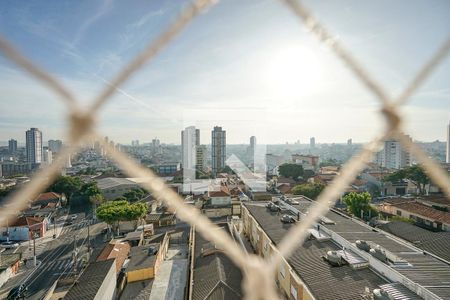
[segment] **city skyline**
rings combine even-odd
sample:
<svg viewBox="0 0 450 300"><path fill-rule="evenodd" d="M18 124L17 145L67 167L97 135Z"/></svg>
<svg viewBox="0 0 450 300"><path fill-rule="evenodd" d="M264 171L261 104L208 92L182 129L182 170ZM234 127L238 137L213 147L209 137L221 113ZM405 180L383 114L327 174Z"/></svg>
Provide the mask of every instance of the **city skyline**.
<svg viewBox="0 0 450 300"><path fill-rule="evenodd" d="M281 144L287 141L306 140L313 134L319 142L346 141L350 135L355 143L369 141L383 125L383 120L378 114L378 104L338 60L315 40L286 8L276 1L247 1L238 5L237 1L225 1L211 8L208 14L199 16L170 46L120 90L102 113L99 124L102 133L121 143L128 143L128 136L136 136L148 141L155 136L165 137L166 143L178 143L184 111L193 107L204 110L204 116L212 109L254 110L257 123L263 123L269 130L242 129L231 120L217 121L195 125L203 131L219 123L230 131L230 144L244 143L250 135L260 136L260 142ZM87 2L77 6L65 1L43 3L31 2L7 4L0 8L2 33L30 58L57 77L87 103L104 84L151 39L164 29L172 18L179 13L181 6L165 2L139 3L124 10L124 4L116 1ZM448 1L437 1L430 5L426 2L384 1L369 4L350 1L325 5L320 2L306 1L316 14L370 72L395 96L449 34ZM2 57L0 61L0 85L3 91L0 113L0 141L6 141L30 126L41 128L51 138L64 139L65 111L54 95ZM449 59L445 59L405 108L406 133L421 141L445 140L445 131L450 109L448 85ZM422 22L416 22L416 14L419 10ZM330 124L339 124L339 130L335 130ZM41 44L38 49L29 45ZM29 114L30 107L34 107L33 114Z"/></svg>

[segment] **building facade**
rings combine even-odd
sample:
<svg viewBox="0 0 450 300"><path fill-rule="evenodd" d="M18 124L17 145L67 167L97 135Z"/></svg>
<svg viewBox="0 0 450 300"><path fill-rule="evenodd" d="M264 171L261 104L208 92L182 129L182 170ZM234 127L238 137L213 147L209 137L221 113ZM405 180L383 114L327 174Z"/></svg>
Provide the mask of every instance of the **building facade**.
<svg viewBox="0 0 450 300"><path fill-rule="evenodd" d="M213 174L215 174L225 167L226 153L226 131L221 129L223 128L216 125L212 131L212 170Z"/></svg>
<svg viewBox="0 0 450 300"><path fill-rule="evenodd" d="M60 140L49 140L48 143L48 149L54 153L58 153L61 150L62 146L62 141Z"/></svg>
<svg viewBox="0 0 450 300"><path fill-rule="evenodd" d="M399 141L393 140L385 140L383 150L377 153L376 158L376 163L381 166L386 168L393 169L400 169L411 165L411 158L409 153L403 149Z"/></svg>
<svg viewBox="0 0 450 300"><path fill-rule="evenodd" d="M12 154L16 152L17 150L17 140L11 139L8 142L8 149L10 154Z"/></svg>
<svg viewBox="0 0 450 300"><path fill-rule="evenodd" d="M26 131L26 148L27 162L35 164L41 163L43 159L43 155L42 150L43 152L42 141L42 132L37 128L29 128L31 129Z"/></svg>
<svg viewBox="0 0 450 300"><path fill-rule="evenodd" d="M196 171L200 173L200 174L206 171L206 146L202 145L196 147Z"/></svg>
<svg viewBox="0 0 450 300"><path fill-rule="evenodd" d="M195 178L196 160L196 149L200 144L200 130L195 128L195 126L189 126L184 129L181 133L182 157L182 166L185 176L191 178Z"/></svg>

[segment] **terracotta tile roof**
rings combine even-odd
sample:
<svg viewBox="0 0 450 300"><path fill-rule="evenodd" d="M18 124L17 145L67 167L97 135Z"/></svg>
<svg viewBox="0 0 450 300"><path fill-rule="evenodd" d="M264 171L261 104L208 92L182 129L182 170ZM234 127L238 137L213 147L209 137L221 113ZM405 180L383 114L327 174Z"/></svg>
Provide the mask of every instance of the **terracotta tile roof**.
<svg viewBox="0 0 450 300"><path fill-rule="evenodd" d="M450 224L450 213L438 210L417 202L408 202L404 203L394 204L392 206L402 209L411 213L417 215L440 222L448 224Z"/></svg>
<svg viewBox="0 0 450 300"><path fill-rule="evenodd" d="M34 201L34 202L39 201L45 201L49 200L60 199L61 197L61 195L54 192L47 192L39 195Z"/></svg>
<svg viewBox="0 0 450 300"><path fill-rule="evenodd" d="M363 186L369 182L366 180L359 179L355 179L352 184L352 185L357 186Z"/></svg>
<svg viewBox="0 0 450 300"><path fill-rule="evenodd" d="M209 191L208 193L209 197L225 197L230 196L230 193L228 188L224 186L221 186L221 190L219 191Z"/></svg>
<svg viewBox="0 0 450 300"><path fill-rule="evenodd" d="M13 227L17 227L30 226L42 223L44 219L45 218L39 217L28 217L22 216L18 218L13 223L8 226Z"/></svg>
<svg viewBox="0 0 450 300"><path fill-rule="evenodd" d="M119 273L122 267L124 262L128 256L129 253L131 248L129 244L127 243L120 243L112 244L110 243L104 247L102 251L98 257L96 261L104 261L109 259L116 258L116 270L117 274Z"/></svg>

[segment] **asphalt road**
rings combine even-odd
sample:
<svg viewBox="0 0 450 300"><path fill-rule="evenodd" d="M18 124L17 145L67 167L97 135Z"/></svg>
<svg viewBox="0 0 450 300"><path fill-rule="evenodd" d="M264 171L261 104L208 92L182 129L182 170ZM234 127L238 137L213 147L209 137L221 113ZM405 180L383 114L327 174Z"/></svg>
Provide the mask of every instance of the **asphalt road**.
<svg viewBox="0 0 450 300"><path fill-rule="evenodd" d="M37 258L40 264L36 270L26 279L25 284L28 288L26 299L34 299L38 300L42 298L46 292L58 278L66 276L71 273L75 272L75 267L78 272L83 264L82 260L79 258L74 266L73 261L73 250L76 248L80 249L80 253L86 250L89 219L88 221L80 218L74 221L73 225L65 226L61 234L56 240L48 242L44 251ZM94 240L99 235L101 230L105 225L101 223L90 225L90 230L91 240Z"/></svg>

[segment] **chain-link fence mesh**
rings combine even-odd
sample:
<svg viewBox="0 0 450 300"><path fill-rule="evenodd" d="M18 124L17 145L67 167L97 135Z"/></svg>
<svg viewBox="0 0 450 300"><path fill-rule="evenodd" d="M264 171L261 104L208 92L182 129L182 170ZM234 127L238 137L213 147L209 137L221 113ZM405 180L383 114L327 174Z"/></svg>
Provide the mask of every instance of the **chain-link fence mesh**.
<svg viewBox="0 0 450 300"><path fill-rule="evenodd" d="M408 137L402 133L402 124L401 105L405 103L430 74L442 61L450 51L450 37L417 74L411 82L396 99L391 99L385 89L375 81L359 62L315 19L311 13L301 2L294 0L282 0L286 5L320 41L329 47L346 65L361 82L380 100L380 112L386 119L386 129L374 140L366 145L360 153L352 158L344 165L340 174L320 195L303 221L292 227L278 246L279 251L275 251L271 259L265 260L255 255L247 255L225 232L213 229L217 227L195 207L187 205L180 196L165 185L164 181L147 168L142 167L133 160L104 142L103 146L107 149L107 154L131 177L149 178L140 185L153 193L156 197L165 201L170 208L176 211L178 217L196 227L197 231L220 247L244 273L243 289L247 299L276 299L275 272L283 257L288 257L293 251L306 237L307 231L321 216L325 214L378 151L386 138L395 138L421 163L432 180L450 199L450 179L447 173ZM0 224L4 222L26 206L29 199L33 199L50 185L60 173L68 158L79 150L81 144L94 138L103 141L99 136L95 131L95 117L102 105L109 100L116 90L147 62L165 48L189 23L195 16L215 3L215 0L197 0L187 7L173 23L158 37L150 42L146 49L121 71L99 95L88 109L82 109L76 99L61 83L27 59L4 38L0 37L0 48L4 55L58 94L67 106L70 126L67 132L68 145L51 165L36 173L30 183L14 194L0 214Z"/></svg>

